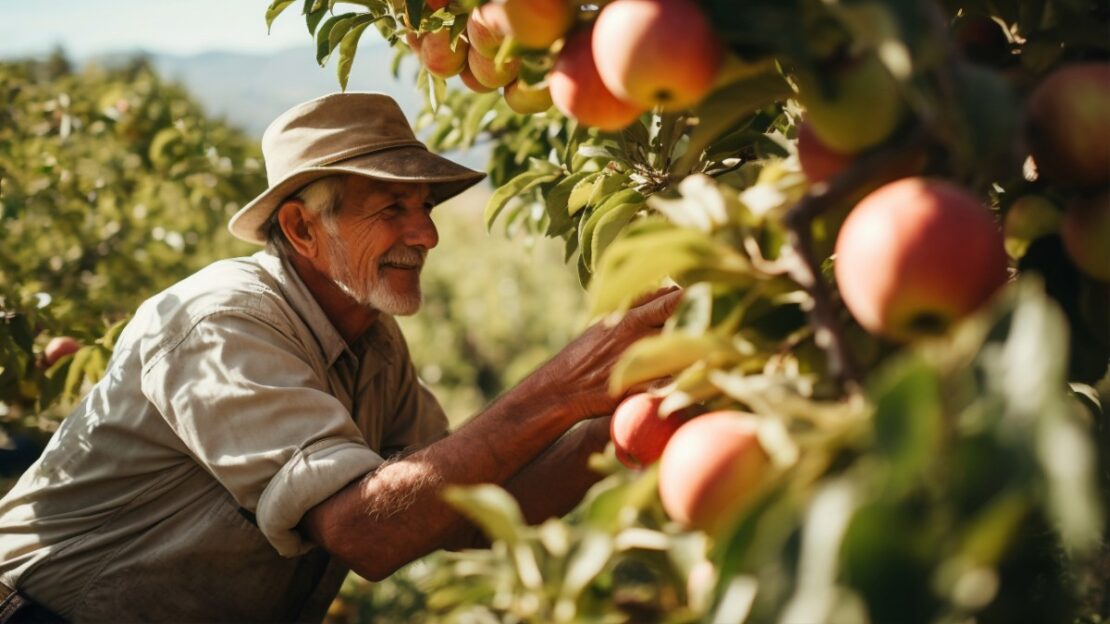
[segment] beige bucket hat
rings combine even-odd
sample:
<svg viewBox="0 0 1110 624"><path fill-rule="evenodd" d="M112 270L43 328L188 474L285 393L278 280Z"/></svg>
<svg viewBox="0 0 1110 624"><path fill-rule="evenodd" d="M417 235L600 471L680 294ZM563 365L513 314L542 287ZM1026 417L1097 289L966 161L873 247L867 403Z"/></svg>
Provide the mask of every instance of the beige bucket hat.
<svg viewBox="0 0 1110 624"><path fill-rule="evenodd" d="M437 202L441 202L460 193L483 179L485 174L460 165L431 152L415 136L399 106L390 96L378 93L347 92L330 94L298 105L280 115L266 130L262 139L262 149L266 167L269 188L242 208L229 220L229 230L237 238L257 244L264 244L261 227L276 208L286 199L314 180L334 174L354 174L387 181L428 183Z"/></svg>

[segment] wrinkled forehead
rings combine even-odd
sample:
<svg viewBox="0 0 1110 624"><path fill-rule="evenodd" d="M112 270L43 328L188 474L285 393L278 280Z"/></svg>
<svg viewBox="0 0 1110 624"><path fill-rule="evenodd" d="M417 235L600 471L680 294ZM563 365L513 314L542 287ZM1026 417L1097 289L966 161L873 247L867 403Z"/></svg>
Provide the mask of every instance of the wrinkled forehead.
<svg viewBox="0 0 1110 624"><path fill-rule="evenodd" d="M414 200L423 201L429 198L431 189L428 183L401 182L378 180L360 176L348 176L343 194L360 204L372 199L387 200Z"/></svg>

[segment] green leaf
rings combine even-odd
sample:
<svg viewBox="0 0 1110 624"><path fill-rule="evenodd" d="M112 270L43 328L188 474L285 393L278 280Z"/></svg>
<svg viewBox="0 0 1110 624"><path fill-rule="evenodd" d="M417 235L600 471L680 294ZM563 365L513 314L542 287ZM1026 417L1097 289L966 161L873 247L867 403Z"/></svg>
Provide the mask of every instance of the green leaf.
<svg viewBox="0 0 1110 624"><path fill-rule="evenodd" d="M421 16L423 12L425 4L425 0L405 0L406 11L409 22L412 28L419 30L421 23Z"/></svg>
<svg viewBox="0 0 1110 624"><path fill-rule="evenodd" d="M492 541L502 541L513 545L518 539L518 528L524 525L523 515L516 500L503 488L490 484L483 484L474 486L448 486L443 489L443 498L450 504L480 527Z"/></svg>
<svg viewBox="0 0 1110 624"><path fill-rule="evenodd" d="M564 263L569 263L571 259L578 250L578 244L579 240L576 235L567 235L564 250Z"/></svg>
<svg viewBox="0 0 1110 624"><path fill-rule="evenodd" d="M570 218L569 209L569 197L574 188L584 179L597 173L591 172L579 171L565 177L557 183L547 195L545 203L545 208L549 221L545 234L550 237L560 236L570 230L573 226L573 222Z"/></svg>
<svg viewBox="0 0 1110 624"><path fill-rule="evenodd" d="M462 144L466 146L472 145L480 133L482 121L501 98L501 94L496 91L488 93L475 95L467 109L462 126Z"/></svg>
<svg viewBox="0 0 1110 624"><path fill-rule="evenodd" d="M689 279L712 279L738 286L748 285L763 277L754 270L747 258L731 248L721 244L705 233L690 229L664 228L641 232L634 236L625 236L613 243L599 264L590 292L593 314L623 310L638 297L655 288L666 278L682 281Z"/></svg>
<svg viewBox="0 0 1110 624"><path fill-rule="evenodd" d="M739 358L737 351L728 341L710 334L694 335L679 333L669 333L641 339L628 348L614 367L610 377L609 391L615 395L621 393L638 384L676 375L696 363L706 361L717 367L723 367Z"/></svg>
<svg viewBox="0 0 1110 624"><path fill-rule="evenodd" d="M675 168L679 172L687 172L692 170L702 153L716 138L759 109L769 104L786 99L793 93L788 83L776 72L770 72L735 82L712 93L696 107L695 114L700 121L691 134L687 150L679 160Z"/></svg>
<svg viewBox="0 0 1110 624"><path fill-rule="evenodd" d="M487 203L484 221L488 230L494 223L507 203L513 198L521 195L542 183L554 180L559 176L559 172L528 170L513 178L494 192Z"/></svg>
<svg viewBox="0 0 1110 624"><path fill-rule="evenodd" d="M267 28L267 32L269 33L273 22L294 0L274 0L266 10L265 17Z"/></svg>
<svg viewBox="0 0 1110 624"><path fill-rule="evenodd" d="M347 19L341 19L333 26L328 35L328 41L329 51L333 51L340 47L342 42L345 37L356 24L355 21L358 15L354 13L343 14Z"/></svg>
<svg viewBox="0 0 1110 624"><path fill-rule="evenodd" d="M68 400L76 399L80 395L81 388L86 376L86 369L98 347L91 345L80 348L74 355L67 371L62 394Z"/></svg>
<svg viewBox="0 0 1110 624"><path fill-rule="evenodd" d="M936 372L919 357L907 357L880 371L869 390L875 409L874 421L878 450L889 461L890 469L885 471L886 483L891 495L897 495L913 484L921 475L927 463L934 457L941 430L942 412L940 383Z"/></svg>
<svg viewBox="0 0 1110 624"><path fill-rule="evenodd" d="M337 67L338 79L342 90L346 90L348 80L354 58L360 38L364 30L369 26L369 22L365 22L351 28L349 32L344 36L340 45L340 54Z"/></svg>
<svg viewBox="0 0 1110 624"><path fill-rule="evenodd" d="M601 178L598 184L593 187L593 191L587 201L587 205L594 206L599 206L608 201L610 196L625 188L631 180L627 174L612 174Z"/></svg>
<svg viewBox="0 0 1110 624"><path fill-rule="evenodd" d="M587 243L582 245L585 260L592 269L601 252L612 242L616 235L644 206L644 198L637 190L627 189L610 196L590 216L586 223L580 227L581 239Z"/></svg>
<svg viewBox="0 0 1110 624"><path fill-rule="evenodd" d="M306 26L310 35L314 35L317 27L327 13L327 6L325 5L324 7L307 13L305 18L306 22Z"/></svg>
<svg viewBox="0 0 1110 624"><path fill-rule="evenodd" d="M101 345L110 352L114 349L115 344L119 336L126 327L130 319L126 318L115 323L106 330L103 336L95 342Z"/></svg>
<svg viewBox="0 0 1110 624"><path fill-rule="evenodd" d="M560 614L568 616L573 614L579 597L586 588L608 565L614 552L613 538L601 531L587 530L580 534L578 543L568 562L561 589L560 601L564 606L559 610Z"/></svg>
<svg viewBox="0 0 1110 624"><path fill-rule="evenodd" d="M332 30L339 22L350 18L353 14L347 13L340 15L336 15L324 21L322 25L317 29L316 36L316 59L318 64L322 67L326 64L333 48L330 42L330 35Z"/></svg>
<svg viewBox="0 0 1110 624"><path fill-rule="evenodd" d="M601 181L604 176L601 172L591 172L586 175L581 177L574 185L569 194L567 202L567 210L568 216L573 216L587 205L593 194L595 188Z"/></svg>

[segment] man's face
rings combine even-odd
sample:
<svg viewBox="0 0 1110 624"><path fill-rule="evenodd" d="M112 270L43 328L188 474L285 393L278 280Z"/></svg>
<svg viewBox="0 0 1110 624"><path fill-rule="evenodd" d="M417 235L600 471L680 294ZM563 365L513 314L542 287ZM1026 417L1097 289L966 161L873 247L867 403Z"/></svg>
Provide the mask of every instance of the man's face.
<svg viewBox="0 0 1110 624"><path fill-rule="evenodd" d="M361 305L395 315L413 314L419 309L422 299L419 277L426 255L438 242L438 233L431 218L432 202L428 184L397 183L374 181L357 175L346 178L341 207L330 224L326 223L325 250L330 269L328 274L339 287Z"/></svg>

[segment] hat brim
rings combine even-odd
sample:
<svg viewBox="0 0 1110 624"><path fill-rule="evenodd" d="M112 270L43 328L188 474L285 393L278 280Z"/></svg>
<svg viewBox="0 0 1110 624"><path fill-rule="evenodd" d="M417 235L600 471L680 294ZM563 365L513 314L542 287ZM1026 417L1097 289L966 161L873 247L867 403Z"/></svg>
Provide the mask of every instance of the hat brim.
<svg viewBox="0 0 1110 624"><path fill-rule="evenodd" d="M359 156L331 164L298 169L265 191L238 211L229 221L228 228L232 235L242 240L257 244L265 244L261 227L280 204L308 184L318 179L333 175L352 174L379 180L394 182L427 183L437 204L457 195L484 179L486 174L460 165L420 147L402 146Z"/></svg>

